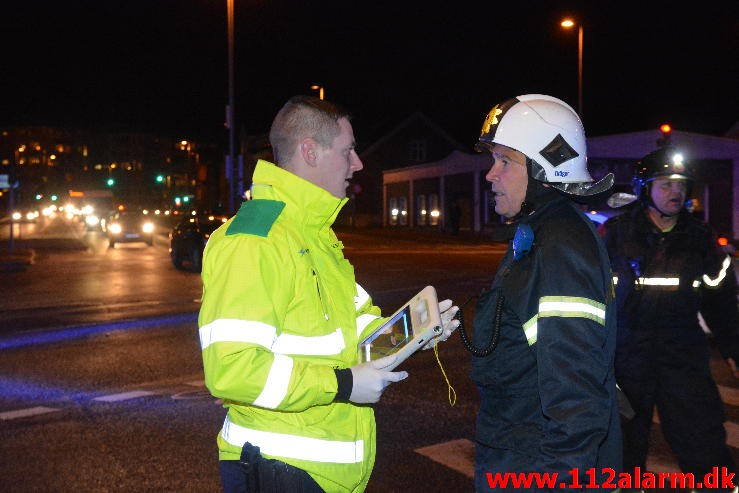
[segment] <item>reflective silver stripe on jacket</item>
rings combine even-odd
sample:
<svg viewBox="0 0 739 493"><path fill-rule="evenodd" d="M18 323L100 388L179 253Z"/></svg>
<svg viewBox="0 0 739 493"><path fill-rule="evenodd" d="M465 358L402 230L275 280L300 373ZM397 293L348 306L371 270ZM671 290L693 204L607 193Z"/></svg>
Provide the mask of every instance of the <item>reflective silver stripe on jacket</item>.
<svg viewBox="0 0 739 493"><path fill-rule="evenodd" d="M638 287L646 286L674 290L680 286L680 277L640 277L634 280L634 284ZM709 288L715 288L719 286L726 277L729 268L731 264L731 258L727 255L722 264L721 268L715 277L711 277L706 274L702 275L702 282L698 279L691 281L691 286L697 290L703 283ZM614 284L618 284L618 276L613 276Z"/></svg>
<svg viewBox="0 0 739 493"><path fill-rule="evenodd" d="M276 328L266 323L254 321L248 321L237 319L217 319L210 323L203 326L199 329L201 348L203 350L213 343L222 342L246 342L260 345L266 348L271 348L275 340L276 334Z"/></svg>
<svg viewBox="0 0 739 493"><path fill-rule="evenodd" d="M259 447L261 452L265 455L317 462L350 464L362 462L364 457L364 441L360 440L348 442L313 438L251 429L237 425L229 420L227 415L220 435L230 444L240 448L247 442Z"/></svg>
<svg viewBox="0 0 739 493"><path fill-rule="evenodd" d="M362 286L356 283L357 296L354 297L355 308L357 312L363 310L367 304L371 302L370 296ZM380 317L370 314L363 314L356 318L357 332L356 331L358 338L367 326L372 322Z"/></svg>
<svg viewBox="0 0 739 493"><path fill-rule="evenodd" d="M358 312L363 308L366 303L370 301L370 297L366 290L360 285L357 283L355 283L357 292L357 296L354 297L355 308Z"/></svg>
<svg viewBox="0 0 739 493"><path fill-rule="evenodd" d="M524 334L530 347L536 343L538 334L538 319L548 317L587 318L605 326L605 305L586 298L578 297L548 296L540 298L539 307L539 312L529 320L523 324Z"/></svg>
<svg viewBox="0 0 739 493"><path fill-rule="evenodd" d="M270 409L274 409L286 398L293 367L293 358L279 354L274 354L274 359L272 364L266 381L261 393L254 401L254 405Z"/></svg>
<svg viewBox="0 0 739 493"><path fill-rule="evenodd" d="M364 314L359 316L356 320L357 326L357 336L360 336L366 327L372 322L380 318L374 315L368 314Z"/></svg>
<svg viewBox="0 0 739 493"><path fill-rule="evenodd" d="M729 268L731 264L731 258L727 255L722 264L722 268L716 277L712 278L706 275L703 275L703 281L707 286L711 288L718 287L726 276Z"/></svg>
<svg viewBox="0 0 739 493"><path fill-rule="evenodd" d="M282 334L276 337L276 328L263 322L232 319L218 319L200 328L201 349L205 349L211 344L218 342L237 342L257 344L275 353L298 355L330 355L339 354L346 346L341 329L337 329L332 333L320 336L302 336L290 334Z"/></svg>

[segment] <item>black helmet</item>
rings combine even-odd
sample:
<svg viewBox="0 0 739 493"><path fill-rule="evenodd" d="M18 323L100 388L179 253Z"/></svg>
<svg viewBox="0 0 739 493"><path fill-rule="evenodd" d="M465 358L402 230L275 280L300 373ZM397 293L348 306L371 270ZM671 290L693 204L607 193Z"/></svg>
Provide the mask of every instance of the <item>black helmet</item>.
<svg viewBox="0 0 739 493"><path fill-rule="evenodd" d="M634 175L632 181L634 193L639 199L648 201L650 200L648 183L659 177L668 177L674 179L679 179L688 180L690 184L694 179L691 166L684 159L684 154L679 150L671 146L667 146L654 151L644 157L635 164Z"/></svg>

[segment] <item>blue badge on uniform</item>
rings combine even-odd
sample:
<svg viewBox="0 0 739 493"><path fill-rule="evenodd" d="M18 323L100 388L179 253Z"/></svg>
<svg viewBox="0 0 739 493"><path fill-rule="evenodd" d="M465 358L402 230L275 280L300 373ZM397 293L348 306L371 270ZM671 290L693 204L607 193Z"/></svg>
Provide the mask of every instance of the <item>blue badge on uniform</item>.
<svg viewBox="0 0 739 493"><path fill-rule="evenodd" d="M513 240L513 245L514 259L519 260L527 254L529 253L533 245L534 239L534 234L532 228L527 224L519 224L516 230Z"/></svg>

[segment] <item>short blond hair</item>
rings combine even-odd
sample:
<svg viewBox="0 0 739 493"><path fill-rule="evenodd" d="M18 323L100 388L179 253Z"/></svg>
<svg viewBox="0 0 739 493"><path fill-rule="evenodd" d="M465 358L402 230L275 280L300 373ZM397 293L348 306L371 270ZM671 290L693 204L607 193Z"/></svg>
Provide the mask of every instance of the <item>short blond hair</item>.
<svg viewBox="0 0 739 493"><path fill-rule="evenodd" d="M350 119L350 115L336 104L311 96L294 96L287 101L274 118L270 129L269 138L275 162L279 165L291 159L300 141L305 138L313 138L324 148L329 148L340 132L338 121L343 118Z"/></svg>

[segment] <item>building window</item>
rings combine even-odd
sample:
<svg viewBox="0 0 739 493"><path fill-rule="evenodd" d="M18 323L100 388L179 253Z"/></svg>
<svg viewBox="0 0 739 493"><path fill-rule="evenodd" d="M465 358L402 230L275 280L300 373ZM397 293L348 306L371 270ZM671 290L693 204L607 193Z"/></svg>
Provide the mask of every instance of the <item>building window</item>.
<svg viewBox="0 0 739 493"><path fill-rule="evenodd" d="M426 162L427 158L427 145L426 140L419 139L417 140L413 140L409 142L409 158L411 162L417 163L421 163Z"/></svg>
<svg viewBox="0 0 739 493"><path fill-rule="evenodd" d="M430 194L428 198L428 206L429 224L432 226L436 226L439 224L440 214L441 216L439 205L439 198L438 194Z"/></svg>
<svg viewBox="0 0 739 493"><path fill-rule="evenodd" d="M391 226L397 225L399 212L397 204L397 200L394 196L388 200L388 204L389 222Z"/></svg>

